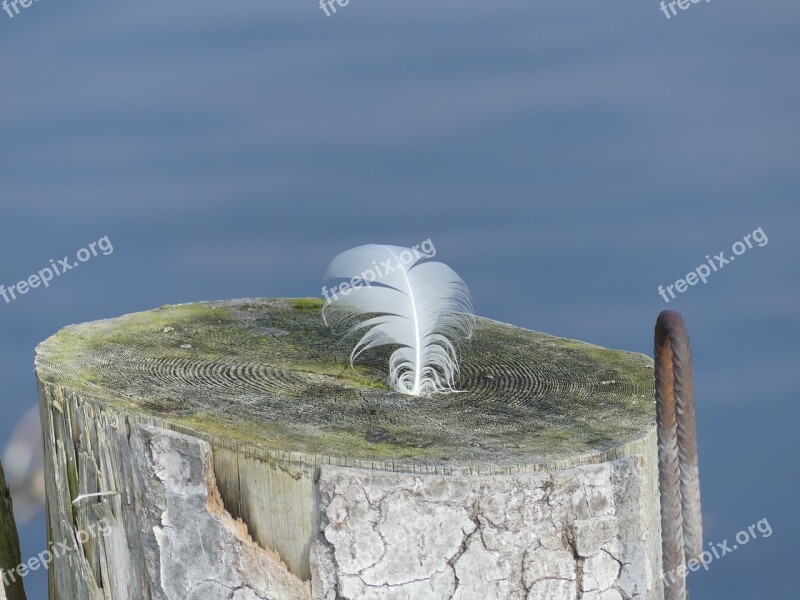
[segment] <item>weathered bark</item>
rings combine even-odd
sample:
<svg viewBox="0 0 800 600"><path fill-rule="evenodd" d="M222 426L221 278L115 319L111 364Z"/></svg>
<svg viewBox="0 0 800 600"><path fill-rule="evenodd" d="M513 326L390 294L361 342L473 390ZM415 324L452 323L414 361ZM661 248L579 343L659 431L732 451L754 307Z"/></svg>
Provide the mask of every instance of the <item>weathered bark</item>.
<svg viewBox="0 0 800 600"><path fill-rule="evenodd" d="M653 509L642 461L630 458L554 472L469 477L424 475L380 474L337 467L324 467L319 481L324 532L314 550L320 578L314 587L315 599L400 600L470 599L547 600L559 599L614 600L657 597L647 593L653 586L648 555L649 524L641 519Z"/></svg>
<svg viewBox="0 0 800 600"><path fill-rule="evenodd" d="M660 529L651 359L645 356L604 349L479 319L474 343L464 349L459 394L414 398L393 393L384 386L386 354L376 353L354 371L347 364L347 351L320 322L318 301L250 300L178 306L67 328L38 347L37 364L43 418L50 535L54 541L79 538L88 529L103 535L83 536L77 550L54 560L52 597L58 600L243 599L509 599L660 600Z"/></svg>
<svg viewBox="0 0 800 600"><path fill-rule="evenodd" d="M18 535L13 513L12 500L6 484L3 468L0 463L0 600L25 600L25 594L22 579L15 570L21 563L21 558Z"/></svg>

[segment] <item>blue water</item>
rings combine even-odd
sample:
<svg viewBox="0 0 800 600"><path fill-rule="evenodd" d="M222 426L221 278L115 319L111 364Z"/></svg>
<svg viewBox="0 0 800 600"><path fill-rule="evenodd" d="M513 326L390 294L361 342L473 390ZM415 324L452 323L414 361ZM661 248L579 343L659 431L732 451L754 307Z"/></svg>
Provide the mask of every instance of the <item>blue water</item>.
<svg viewBox="0 0 800 600"><path fill-rule="evenodd" d="M107 234L115 252L99 256L8 304L0 300L0 446L19 417L34 403L33 348L62 326L177 302L235 297L317 295L324 266L339 251L366 242L411 245L431 237L441 258L470 284L478 313L526 327L607 346L651 353L654 319L664 307L680 310L688 322L694 347L706 539L718 542L767 517L774 534L751 542L688 578L693 600L794 599L797 587L791 577L798 536L798 317L800 81L798 71L800 4L788 0L701 2L667 20L655 0L510 3L452 1L379 3L354 0L327 18L315 0L287 2L113 2L40 0L11 19L0 11L0 283L8 286ZM666 305L657 292L761 226L769 243L752 249ZM22 527L26 555L45 548L43 521ZM45 579L40 572L27 579L31 599L45 598Z"/></svg>

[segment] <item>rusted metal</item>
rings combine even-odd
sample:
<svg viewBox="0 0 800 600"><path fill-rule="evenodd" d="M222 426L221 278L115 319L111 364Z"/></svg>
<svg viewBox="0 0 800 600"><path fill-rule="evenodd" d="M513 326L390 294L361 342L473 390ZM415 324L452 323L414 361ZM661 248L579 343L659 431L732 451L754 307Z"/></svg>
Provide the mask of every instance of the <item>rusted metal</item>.
<svg viewBox="0 0 800 600"><path fill-rule="evenodd" d="M685 323L681 315L674 311L663 311L658 317L655 330L655 381L658 437L663 560L665 591L665 600L686 600L684 560L698 557L702 552L702 528L691 351Z"/></svg>

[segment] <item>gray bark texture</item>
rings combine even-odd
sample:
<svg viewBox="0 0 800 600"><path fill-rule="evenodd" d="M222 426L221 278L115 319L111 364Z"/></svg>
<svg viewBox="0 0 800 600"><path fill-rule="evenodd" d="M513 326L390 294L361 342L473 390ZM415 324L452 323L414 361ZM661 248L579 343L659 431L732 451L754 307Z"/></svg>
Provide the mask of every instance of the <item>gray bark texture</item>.
<svg viewBox="0 0 800 600"><path fill-rule="evenodd" d="M463 350L461 393L416 399L386 390L383 356L351 370L344 349L319 321L320 302L273 299L183 305L67 328L37 348L37 367L44 431L49 534L52 542L70 541L51 569L51 600L577 600L662 600L660 530L652 362L646 357L551 337L479 318L474 345Z"/></svg>
<svg viewBox="0 0 800 600"><path fill-rule="evenodd" d="M314 600L357 599L481 600L486 599L532 600L569 599L616 600L653 597L652 565L648 557L648 527L642 517L646 516L648 487L641 464L636 459L626 458L598 465L590 465L550 473L473 477L379 475L335 467L323 468L319 484L323 517L322 535L314 548L317 577L314 588Z"/></svg>

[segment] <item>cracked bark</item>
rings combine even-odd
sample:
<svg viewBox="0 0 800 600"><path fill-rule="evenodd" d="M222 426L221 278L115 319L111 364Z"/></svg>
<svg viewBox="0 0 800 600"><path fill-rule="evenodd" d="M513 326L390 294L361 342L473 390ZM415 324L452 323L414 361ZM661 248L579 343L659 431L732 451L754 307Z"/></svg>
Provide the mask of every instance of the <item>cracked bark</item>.
<svg viewBox="0 0 800 600"><path fill-rule="evenodd" d="M73 538L81 531L101 531L76 550L55 561L53 568L55 598L78 600L89 598L121 600L204 600L213 599L242 600L310 600L310 585L290 573L278 555L252 541L245 524L232 517L223 505L214 476L212 450L207 442L177 432L141 425L133 425L129 434L122 430L113 442L101 434L96 437L96 448L101 464L126 464L125 474L127 478L119 496L92 498L81 501L71 514L71 522L63 520L55 530L66 539ZM114 475L101 469L97 479L104 480ZM67 483L57 474L52 482L57 487Z"/></svg>
<svg viewBox="0 0 800 600"><path fill-rule="evenodd" d="M467 393L418 399L400 396L383 388L383 357L373 357L355 371L347 368L347 354L319 323L318 306L311 301L250 300L178 306L65 329L37 349L37 370L44 429L49 533L52 541L75 540L77 549L56 559L51 570L51 600L575 600L664 600L658 585L661 561L651 361L644 356L603 349L479 319L475 344L465 350L462 387ZM90 496L73 505L76 496L112 491L113 496ZM81 532L102 528L105 533L79 540Z"/></svg>
<svg viewBox="0 0 800 600"><path fill-rule="evenodd" d="M338 467L322 467L319 482L323 534L315 550L326 576L315 582L314 592L316 600L439 599L467 600L492 599L551 600L555 599L624 600L660 597L652 576L654 565L650 560L654 546L648 525L639 519L646 511L648 487L642 459L626 458L604 464L583 466L547 474L463 478L431 475L379 474Z"/></svg>

